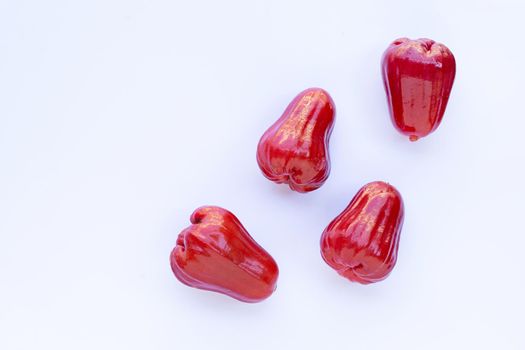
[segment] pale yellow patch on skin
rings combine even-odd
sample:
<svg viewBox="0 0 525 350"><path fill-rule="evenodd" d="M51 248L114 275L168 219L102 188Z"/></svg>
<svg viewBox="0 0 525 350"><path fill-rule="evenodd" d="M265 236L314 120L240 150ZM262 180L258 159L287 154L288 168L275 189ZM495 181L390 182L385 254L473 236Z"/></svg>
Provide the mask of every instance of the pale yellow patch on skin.
<svg viewBox="0 0 525 350"><path fill-rule="evenodd" d="M313 125L311 125L303 134L302 130L305 128L305 124L308 122L307 118L312 109L316 93L309 93L301 98L300 103L292 110L291 115L283 124L276 133L276 138L279 138L279 145L285 142L289 139L296 139L300 138L304 141L308 140L312 133ZM296 114L297 109L300 109L300 113Z"/></svg>
<svg viewBox="0 0 525 350"><path fill-rule="evenodd" d="M439 56L439 55L448 56L448 51L440 43L434 42L430 48L430 50L425 47L421 42L415 41L406 42L398 46L395 52L396 55L402 55L409 50L413 49L422 54L428 57Z"/></svg>
<svg viewBox="0 0 525 350"><path fill-rule="evenodd" d="M205 215L205 216L202 221L198 224L201 228L205 228L209 226L215 226L220 225L222 226L224 222L223 216L222 214L217 212L212 209L207 209Z"/></svg>
<svg viewBox="0 0 525 350"><path fill-rule="evenodd" d="M365 189L363 196L367 196L370 198L383 198L392 197L396 195L392 192L388 192L383 189L373 186ZM375 219L377 217L377 213L371 212L361 212L356 219L356 222L361 222L366 223L366 228L369 232L373 229L375 224L376 224ZM382 226L377 228L381 233L384 231L384 227Z"/></svg>

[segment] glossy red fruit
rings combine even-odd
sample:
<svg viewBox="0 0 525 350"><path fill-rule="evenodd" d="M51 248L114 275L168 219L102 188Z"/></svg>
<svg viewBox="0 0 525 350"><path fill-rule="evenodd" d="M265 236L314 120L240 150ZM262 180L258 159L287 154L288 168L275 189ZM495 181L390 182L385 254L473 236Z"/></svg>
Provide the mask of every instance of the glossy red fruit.
<svg viewBox="0 0 525 350"><path fill-rule="evenodd" d="M335 218L324 231L321 238L321 254L326 263L333 268L342 276L352 281L367 284L383 280L390 274L396 262L400 234L403 222L404 212L404 206L400 193L392 186L384 182L372 182L361 188L344 211Z"/></svg>
<svg viewBox="0 0 525 350"><path fill-rule="evenodd" d="M455 60L451 51L444 45L429 39L421 39L413 40L406 38L401 38L394 41L387 49L383 55L382 62L382 73L392 122L398 131L408 136L412 142L433 132L439 125L443 117L454 81L456 68Z"/></svg>
<svg viewBox="0 0 525 350"><path fill-rule="evenodd" d="M302 92L293 99L279 119L264 133L259 142L257 150L257 162L264 175L269 179L277 183L287 183L291 189L302 193L312 191L320 187L328 178L330 171L330 160L328 151L330 135L335 121L335 106L333 101L325 90L318 88L311 88Z"/></svg>
<svg viewBox="0 0 525 350"><path fill-rule="evenodd" d="M176 277L183 283L191 287L222 293L239 300L246 302L258 302L269 297L275 289L278 276L278 266L272 257L260 246L253 239L235 216L227 210L216 206L204 206L195 210L191 216L190 220L192 224L180 233L170 257L171 267Z"/></svg>

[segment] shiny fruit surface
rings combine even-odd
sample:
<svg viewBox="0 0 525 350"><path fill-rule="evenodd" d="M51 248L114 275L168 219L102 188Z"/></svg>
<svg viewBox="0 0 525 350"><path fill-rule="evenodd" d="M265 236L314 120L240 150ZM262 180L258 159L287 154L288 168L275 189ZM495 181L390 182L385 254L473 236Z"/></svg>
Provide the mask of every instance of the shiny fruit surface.
<svg viewBox="0 0 525 350"><path fill-rule="evenodd" d="M262 136L257 147L257 162L265 177L274 182L288 184L291 189L302 193L312 191L319 188L328 178L330 171L329 140L335 119L335 106L333 100L325 90L318 88L311 88L302 92L293 99L282 115Z"/></svg>
<svg viewBox="0 0 525 350"><path fill-rule="evenodd" d="M378 181L370 183L362 187L349 204L326 228L321 237L321 254L326 263L334 269L342 276L352 281L367 284L380 281L386 278L393 269L396 262L400 235L404 217L404 207L401 195L394 187L387 183Z"/></svg>
<svg viewBox="0 0 525 350"><path fill-rule="evenodd" d="M191 224L179 234L175 247L172 251L170 257L171 268L177 279L188 286L221 293L245 302L259 302L269 297L275 291L278 274L278 266L274 260L249 234L234 214L227 210L216 206L204 206L195 210L190 218Z"/></svg>
<svg viewBox="0 0 525 350"><path fill-rule="evenodd" d="M382 73L391 119L397 130L408 137L411 141L415 141L433 132L441 123L449 98L455 77L456 67L455 59L451 51L444 45L429 39L421 39L413 40L406 38L400 38L391 43L383 55L382 62Z"/></svg>

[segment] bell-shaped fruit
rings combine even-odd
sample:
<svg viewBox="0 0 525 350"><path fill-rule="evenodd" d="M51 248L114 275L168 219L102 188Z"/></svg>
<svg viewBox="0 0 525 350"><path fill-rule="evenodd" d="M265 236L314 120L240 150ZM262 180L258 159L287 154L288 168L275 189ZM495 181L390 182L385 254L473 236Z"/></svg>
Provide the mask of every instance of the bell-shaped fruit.
<svg viewBox="0 0 525 350"><path fill-rule="evenodd" d="M252 238L234 214L222 208L213 206L204 206L195 210L191 216L190 220L192 224L180 233L170 257L171 267L176 277L183 283L191 287L222 293L239 300L246 302L258 302L269 297L275 289L278 276L278 266L272 257L260 246Z"/></svg>
<svg viewBox="0 0 525 350"><path fill-rule="evenodd" d="M292 100L280 118L264 133L259 142L257 150L257 162L265 177L277 183L287 183L291 189L302 193L312 191L320 187L326 180L330 174L329 140L335 119L335 106L333 101L325 90L318 88L311 88L302 92Z"/></svg>
<svg viewBox="0 0 525 350"><path fill-rule="evenodd" d="M390 114L393 123L397 130L408 137L412 142L433 132L440 124L446 108L455 77L456 65L452 52L444 45L429 39L421 39L413 40L406 38L401 38L394 41L387 49L383 55L382 62L382 71L384 84L387 96Z"/></svg>
<svg viewBox="0 0 525 350"><path fill-rule="evenodd" d="M392 186L384 182L372 182L361 188L348 205L327 227L323 232L320 243L322 256L326 263L347 279L364 284L381 281L389 275L396 263L400 233L402 228L404 213L404 206L400 193Z"/></svg>

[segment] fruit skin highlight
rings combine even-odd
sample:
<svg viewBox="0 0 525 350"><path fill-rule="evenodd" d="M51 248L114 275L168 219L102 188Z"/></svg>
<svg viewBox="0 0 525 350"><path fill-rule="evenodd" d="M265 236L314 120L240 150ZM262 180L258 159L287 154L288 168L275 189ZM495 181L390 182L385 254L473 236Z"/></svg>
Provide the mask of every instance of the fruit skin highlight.
<svg viewBox="0 0 525 350"><path fill-rule="evenodd" d="M325 90L318 88L311 88L302 92L293 99L282 115L262 136L257 147L257 162L265 177L274 182L288 184L292 190L303 193L318 189L328 178L330 171L329 140L335 120L335 106L333 100Z"/></svg>
<svg viewBox="0 0 525 350"><path fill-rule="evenodd" d="M400 235L404 217L404 205L401 195L394 187L387 183L378 181L370 183L362 187L349 204L327 227L322 234L320 243L322 256L325 262L341 275L351 281L366 284L377 282L386 278L392 271L396 262Z"/></svg>
<svg viewBox="0 0 525 350"><path fill-rule="evenodd" d="M391 43L384 53L382 59L382 73L391 119L396 129L401 133L409 137L410 141L415 141L430 134L437 129L442 120L454 81L456 69L455 59L451 51L444 45L429 39L421 39L413 40L406 38L400 38Z"/></svg>
<svg viewBox="0 0 525 350"><path fill-rule="evenodd" d="M188 286L221 293L244 302L259 302L269 297L275 290L278 277L278 266L274 260L249 234L234 214L227 210L216 206L204 206L195 210L190 218L192 225L184 229L178 236L175 248L171 252L170 258L171 268L177 279Z"/></svg>

